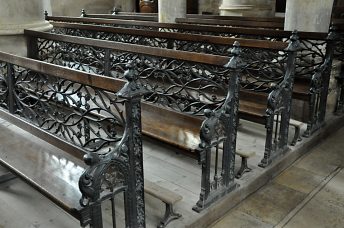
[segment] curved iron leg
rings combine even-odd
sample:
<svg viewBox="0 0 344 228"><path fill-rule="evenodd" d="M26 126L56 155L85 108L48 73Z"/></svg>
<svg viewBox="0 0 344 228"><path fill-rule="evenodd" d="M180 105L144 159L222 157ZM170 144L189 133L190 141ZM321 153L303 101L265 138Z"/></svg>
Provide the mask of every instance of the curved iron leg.
<svg viewBox="0 0 344 228"><path fill-rule="evenodd" d="M295 130L294 136L292 141L291 144L293 146L295 146L297 142L297 141L301 141L301 139L300 134L301 130L299 126L294 126Z"/></svg>
<svg viewBox="0 0 344 228"><path fill-rule="evenodd" d="M171 204L165 203L166 207L165 214L163 218L158 226L158 228L163 228L167 226L167 224L173 220L180 218L182 215L178 213L175 213L173 209L173 205Z"/></svg>
<svg viewBox="0 0 344 228"><path fill-rule="evenodd" d="M241 159L241 166L235 177L238 179L240 179L245 172L250 172L252 169L248 167L247 162L247 157L241 157L242 161Z"/></svg>

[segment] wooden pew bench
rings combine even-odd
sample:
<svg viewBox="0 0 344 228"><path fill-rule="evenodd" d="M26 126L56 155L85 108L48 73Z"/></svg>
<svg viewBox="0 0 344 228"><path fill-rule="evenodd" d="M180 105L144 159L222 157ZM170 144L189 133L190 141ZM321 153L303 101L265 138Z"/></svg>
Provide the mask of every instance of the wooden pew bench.
<svg viewBox="0 0 344 228"><path fill-rule="evenodd" d="M179 195L167 189L163 188L156 184L147 180L145 180L145 185L144 190L145 188L145 193L151 195L156 198L160 199L165 205L165 213L163 218L160 223L159 222L158 228L164 228L171 221L178 218L182 217L182 215L178 213L175 212L173 208L174 204L175 204L181 200L182 200L182 196Z"/></svg>
<svg viewBox="0 0 344 228"><path fill-rule="evenodd" d="M140 97L145 90L138 88L133 90L133 85L138 86L133 80L127 84L123 81L70 69L39 61L0 52L0 66L1 90L0 117L18 127L24 131L9 127L1 136L0 164L8 169L75 218L79 220L82 227L89 225L96 228L103 228L103 219L101 206L103 202L108 200L114 202L116 196L123 193L125 221L123 226L134 228L139 227L145 227L145 208L144 201L142 153L142 144L140 132ZM116 226L116 208L113 203L112 211L112 223ZM125 108L132 111L124 113L118 111ZM107 106L100 101L108 102Z"/></svg>
<svg viewBox="0 0 344 228"><path fill-rule="evenodd" d="M84 10L82 10L81 13L81 17L99 18L116 19L128 20L145 21L158 21L158 16L156 15L138 14L89 14Z"/></svg>
<svg viewBox="0 0 344 228"><path fill-rule="evenodd" d="M96 40L67 36L56 35L44 33L39 33L45 36L38 39L44 42L49 42L45 44L37 44L37 41L29 43L38 45L35 47L44 47L44 49L39 49L31 46L30 50L37 50L36 55L29 54L32 57L54 63L68 66L72 63L71 67L76 67L83 70L94 69L88 67L89 63L94 63L90 57L93 55L86 54L88 61L77 59L85 57L84 53L88 53L88 50L99 50L102 54L101 50L108 49L110 55L115 52L115 56L127 56L124 58L112 58L107 64L97 64L97 66L105 66L111 63L108 69L108 75L120 78L122 77L121 66L124 60L132 60L138 64L138 69L140 78L150 77L154 80L148 83L154 82L155 83L147 87L149 91L157 85L155 81L154 74L149 73L150 71L154 72L157 70L159 77L167 72L168 77L178 74L180 78L201 75L218 80L228 80L227 72L231 72L223 66L229 62L229 57L202 54L155 48ZM207 88L199 87L197 80L194 86L195 91L190 93L188 99L184 101L194 103L204 109L207 107L211 108L213 102L217 102L223 100L226 96L217 93L216 90L222 91L226 91L227 87L222 89L220 85L226 86L226 81L213 85L215 89L215 100L209 100L210 104L209 103L204 106L204 101L199 100L198 96L213 97L208 95L209 89L206 89L214 82L210 81L206 81ZM277 140L272 139L273 125L267 134L267 141L273 143L280 139L284 141L279 143L282 147L268 145L269 147L268 154L262 161L263 165L268 165L283 151L287 150L287 137L287 132L283 131L276 135L285 134L284 136L278 136ZM143 133L154 137L174 145L181 143L169 138L176 136L174 130L168 134L165 133L167 129L158 129L156 125L156 119L154 119L153 125L146 124L155 129L149 129L145 128L146 117L145 112L146 107L143 105L142 113L143 123ZM265 122L267 106L266 100L267 94L261 93L264 98L261 102L264 108L260 109L260 113L253 113L251 109L245 114L248 116L259 116L261 123ZM199 152L199 148L192 147L187 149L192 152L197 151L194 155L199 158L202 164L205 162L204 153ZM174 87L189 88L184 86L167 82L168 89L153 94L153 98L157 95L164 97L164 91L170 91L170 86ZM201 201L194 210L200 211L211 202L204 201L201 195ZM195 105L195 109L185 109L186 114L195 113L202 116L202 111L197 109ZM178 92L172 94L173 100L184 99ZM174 112L173 119L178 119L184 114L169 110L169 112ZM285 118L281 125L288 129L288 122L290 121ZM176 108L176 104L185 104L177 101L167 108L171 109ZM280 74L284 79L283 83L290 79L288 75ZM282 49L278 49L277 53L283 51L287 44L282 43ZM201 136L196 146L203 145ZM210 114L207 118L214 119L214 114ZM98 69L100 73L105 73L104 69ZM160 100L152 99L156 104ZM193 73L194 68L200 73ZM275 151L270 150L272 148L279 148ZM233 188L235 185L230 184L229 188ZM53 56L60 56L57 58L50 58ZM155 68L160 65L164 68ZM148 112L152 115L157 112ZM205 91L198 92L200 88ZM98 58L98 53L93 54ZM286 99L286 103L292 100ZM277 111L274 115L280 115ZM154 136L154 130L158 131ZM186 147L183 143L180 147ZM293 68L288 72L292 73ZM189 80L182 83L189 83ZM179 62L184 63L179 66ZM191 103L186 103L187 107ZM77 55L72 54L76 51ZM61 55L57 53L61 51ZM288 62L293 64L293 61ZM164 113L168 112L165 109ZM203 71L208 73L201 73ZM267 118L274 118L272 116ZM247 107L251 108L248 104ZM169 116L165 114L163 116Z"/></svg>
<svg viewBox="0 0 344 228"><path fill-rule="evenodd" d="M60 34L77 36L122 42L127 43L131 43L137 40L136 44L140 44L153 47L157 46L163 48L169 48L188 51L189 46L190 50L196 52L203 52L213 54L228 55L227 46L233 43L238 40L243 48L252 49L260 47L262 48L267 47L272 48L281 45L277 42L268 42L261 40L254 41L254 46L252 40L226 37L218 37L194 34L171 33L167 32L147 31L132 29L120 28L116 28L105 26L52 22L54 29L53 33ZM265 117L266 103L261 104L257 107L256 97L250 104L246 98L240 103L241 117L247 120L265 124ZM296 79L295 82L293 94L293 98L299 100L306 102L308 102L310 98L310 92L311 78L305 79ZM291 126L295 128L294 138L291 143L291 145L295 145L297 141L300 141L299 124L294 124ZM244 110L249 110L255 107L257 108L254 114L249 116ZM246 97L251 96L255 97L255 94L250 93L245 96L247 94L246 90L241 92L241 97ZM261 99L263 101L267 101L267 96ZM30 35L30 31L26 31L26 34ZM187 41L188 45L184 45ZM205 47L209 44L209 48ZM260 113L258 117L256 113Z"/></svg>
<svg viewBox="0 0 344 228"><path fill-rule="evenodd" d="M50 139L43 130L3 110L0 110L0 116L10 122L20 127L29 133L22 136L16 132L8 131L0 138L3 140L2 145L6 148L0 151L0 163L45 195L58 205L76 218L80 220L81 224L85 224L82 220L82 207L78 204L78 200L82 198L78 188L79 177L85 172L86 166L82 163L80 159L85 152L78 150L82 154L76 154L75 148L68 146L68 142L57 140L51 143L57 147L41 148L41 144L47 146L47 143L42 140L52 141L56 139ZM181 217L181 215L173 211L173 205L182 199L182 197L145 179L144 191L165 203L167 208L165 214L158 227L164 227L172 220ZM22 61L26 67L35 64L39 64L39 67L45 68L56 71L60 71L60 74L68 74L69 78L73 78L80 77L85 79L87 77L92 78L92 76L78 72L40 63L23 58L19 58L11 55L3 54L3 56L13 58L18 61ZM15 177L11 172L0 177L0 183L13 179ZM63 180L60 175L69 171L76 178ZM107 83L117 83L112 87L118 90L124 83L116 80L110 81L104 81ZM31 148L28 150L21 150L22 142L27 142L26 148ZM75 164L66 171L65 164ZM31 141L29 137L36 137L30 134L36 135L37 139ZM59 158L62 162L57 162L52 158ZM64 189L71 194L66 194L60 190ZM24 159L18 159L22 157L26 158L30 157L29 161ZM99 76L95 80L103 80ZM65 186L66 184L72 186L72 188ZM13 156L8 155L9 150ZM32 167L37 167L37 169L32 169ZM47 169L42 170L42 166ZM65 147L69 150L64 151ZM104 83L100 81L99 84ZM8 144L3 142L9 142Z"/></svg>
<svg viewBox="0 0 344 228"><path fill-rule="evenodd" d="M241 16L229 16L215 15L197 14L186 14L186 18L190 18L209 19L230 20L249 21L256 21L273 22L277 22L284 23L285 18L283 17L259 17Z"/></svg>
<svg viewBox="0 0 344 228"><path fill-rule="evenodd" d="M261 28L278 29L282 29L283 31L284 26L284 22L264 21L255 21L235 20L227 20L217 19L189 18L176 18L176 23L186 24L205 25L220 26L241 27Z"/></svg>
<svg viewBox="0 0 344 228"><path fill-rule="evenodd" d="M77 37L50 34L31 31L24 31L33 38L31 50L38 50L35 54L29 55L33 58L37 58L46 61L73 67L78 66L82 71L88 68L87 64L83 58L83 48L87 49L91 46L95 48L105 49L118 54L122 52L128 53L128 57L132 54L137 58L146 59L157 58L164 62L166 58L181 61L185 61L186 64L190 63L192 67L194 64L209 64L209 66L223 66L228 61L228 57L210 55L195 53L175 51L176 50L164 50L156 48L151 48L135 45L98 40L94 40ZM149 128L154 128L155 116L151 124L147 124L147 127L143 121L143 132L148 135L176 146L190 152L198 157L199 153L194 153L199 141L188 144L184 138L180 139L173 133L179 128L188 133L188 129L193 129L192 139L196 138L201 122L200 120L191 121L199 124L193 124L194 128L191 126L183 127L184 121L180 122L179 120L175 122L166 120L160 122L168 123L163 129L150 129L146 131ZM242 89L240 93L239 116L243 119L266 125L266 113L268 96L267 92L255 92L254 89L255 82L251 83L252 88ZM266 49L271 49L275 56L284 51L287 45L286 43L278 42L272 43L268 41L260 41L267 43ZM99 73L116 77L121 77L121 73L116 72L116 68L106 67L108 69L99 69ZM61 61L61 58L70 58L70 54L74 53L73 49L77 50L78 54L72 58L74 62L71 66L68 61ZM120 63L120 59L115 58L110 61L115 66ZM255 47L256 42L251 40L251 46L246 42L245 47ZM181 115L173 113L165 116L180 116L176 119L184 119ZM190 69L186 69L182 72L177 73L187 76ZM69 46L68 51L59 50L60 46L66 47ZM148 67L149 71L154 70L155 66L160 66L156 62L153 67ZM37 46L35 39L39 39L46 44L41 43ZM267 88L264 89L268 91L271 84L263 82ZM269 70L270 59L264 62ZM146 71L142 67L140 75L144 76ZM97 66L104 66L109 65L106 63L101 63ZM49 56L59 56L60 60L56 58L53 59ZM46 47L39 50L33 46ZM259 89L263 88L258 79ZM283 77L281 73L280 79L276 83L278 84ZM143 55L147 55L152 57L137 57ZM267 137L272 137L271 133L267 133ZM200 65L200 72L205 68ZM280 75L280 71L273 71L275 73ZM209 72L212 74L216 77L216 72ZM174 126L172 130L166 130L172 128L168 126ZM258 63L251 67L257 66L260 67ZM272 142L272 139L267 139L268 142ZM53 47L48 43L52 41ZM245 79L249 78L249 74L247 74ZM217 93L215 97L221 98ZM64 43L65 45L59 45L60 42ZM48 50L52 47L56 50ZM167 69L169 71L173 71L173 69ZM287 146L283 146L284 151ZM272 154L275 153L268 149ZM153 112L159 113L159 110ZM74 64L77 62L82 64ZM177 97L173 99L181 99ZM272 162L269 159L268 163ZM190 72L191 75L195 73ZM162 69L162 73L165 69ZM262 46L257 47L262 48Z"/></svg>
<svg viewBox="0 0 344 228"><path fill-rule="evenodd" d="M227 55L226 44L234 43L234 39L226 38L220 36L243 37L260 39L279 40L287 40L291 33L290 31L286 31L266 29L226 28L207 26L199 26L194 27L187 25L178 25L162 23L150 24L134 23L128 24L125 26L146 29L140 33L138 30L130 32L115 28L111 31L109 27L101 29L99 26L92 26L86 29L87 25L64 25L58 23L54 25L63 32L63 28L72 35L79 35L88 37L93 34L93 38L97 38L96 31L102 39L106 39L124 42L127 40L131 42L135 40L140 40L139 44L179 49L189 51L203 52L220 55ZM329 81L332 57L334 43L333 40L333 35L324 33L301 32L299 34L303 49L298 56L294 94L293 98L308 103L308 108L301 118L302 121L306 121L308 125L304 136L308 137L323 125L326 108L326 104L327 90ZM190 35L178 33L165 34L150 30L158 27L163 31L174 31L192 33L212 34L218 37ZM104 23L109 25L116 22L105 21L101 22L94 18L94 23ZM317 96L321 96L321 101L319 105L314 103ZM317 67L323 72L314 78ZM73 34L73 26L76 28L77 34ZM162 38L158 43L154 36ZM90 22L76 20L75 22L86 23ZM112 26L124 26L124 24L120 23ZM322 79L323 83L317 83L315 82ZM175 39L168 39L168 37L175 37ZM314 88L320 85L323 88ZM46 18L54 20L54 18L48 17ZM69 21L62 18L61 21ZM117 34L116 36L110 35L113 33ZM308 59L313 57L313 60Z"/></svg>

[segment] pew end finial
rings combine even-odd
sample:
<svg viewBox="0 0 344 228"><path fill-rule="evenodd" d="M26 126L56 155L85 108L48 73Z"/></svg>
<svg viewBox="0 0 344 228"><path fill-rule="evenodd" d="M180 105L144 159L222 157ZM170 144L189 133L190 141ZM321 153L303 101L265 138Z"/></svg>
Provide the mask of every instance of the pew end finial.
<svg viewBox="0 0 344 228"><path fill-rule="evenodd" d="M85 9L82 9L81 12L81 17L86 17L86 13Z"/></svg>

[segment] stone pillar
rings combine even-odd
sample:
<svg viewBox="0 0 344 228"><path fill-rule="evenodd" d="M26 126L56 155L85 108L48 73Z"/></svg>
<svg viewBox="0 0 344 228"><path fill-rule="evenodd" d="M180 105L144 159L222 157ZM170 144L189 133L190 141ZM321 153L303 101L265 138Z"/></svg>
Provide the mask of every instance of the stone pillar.
<svg viewBox="0 0 344 228"><path fill-rule="evenodd" d="M286 7L285 21L285 25L284 30L292 30L297 29L298 31L317 32L328 32L331 16L333 0L301 0L303 1L297 0L287 0Z"/></svg>
<svg viewBox="0 0 344 228"><path fill-rule="evenodd" d="M51 29L52 27L48 22L44 20L44 10L51 11L50 0L25 0L27 1L19 0L0 0L0 50L3 51L23 56L27 56L27 47L26 40L23 34L25 29L34 29L40 31L45 31Z"/></svg>
<svg viewBox="0 0 344 228"><path fill-rule="evenodd" d="M229 16L240 16L261 17L270 17L274 16L275 12L275 1L273 0L223 0L222 4L219 8L220 12L220 15Z"/></svg>
<svg viewBox="0 0 344 228"><path fill-rule="evenodd" d="M158 2L159 22L168 23L175 23L175 19L177 18L181 18L186 16L186 0L159 0Z"/></svg>

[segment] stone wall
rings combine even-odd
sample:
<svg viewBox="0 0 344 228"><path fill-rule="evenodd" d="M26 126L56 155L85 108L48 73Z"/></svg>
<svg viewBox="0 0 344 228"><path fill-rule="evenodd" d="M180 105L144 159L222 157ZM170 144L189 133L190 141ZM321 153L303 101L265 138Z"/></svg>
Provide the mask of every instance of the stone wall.
<svg viewBox="0 0 344 228"><path fill-rule="evenodd" d="M128 12L134 12L136 7L135 0L114 0L114 7L118 8L121 10L119 11Z"/></svg>
<svg viewBox="0 0 344 228"><path fill-rule="evenodd" d="M80 10L85 9L87 13L110 13L114 6L114 0L61 0L51 0L52 10L52 14L56 16L80 16L82 11Z"/></svg>

